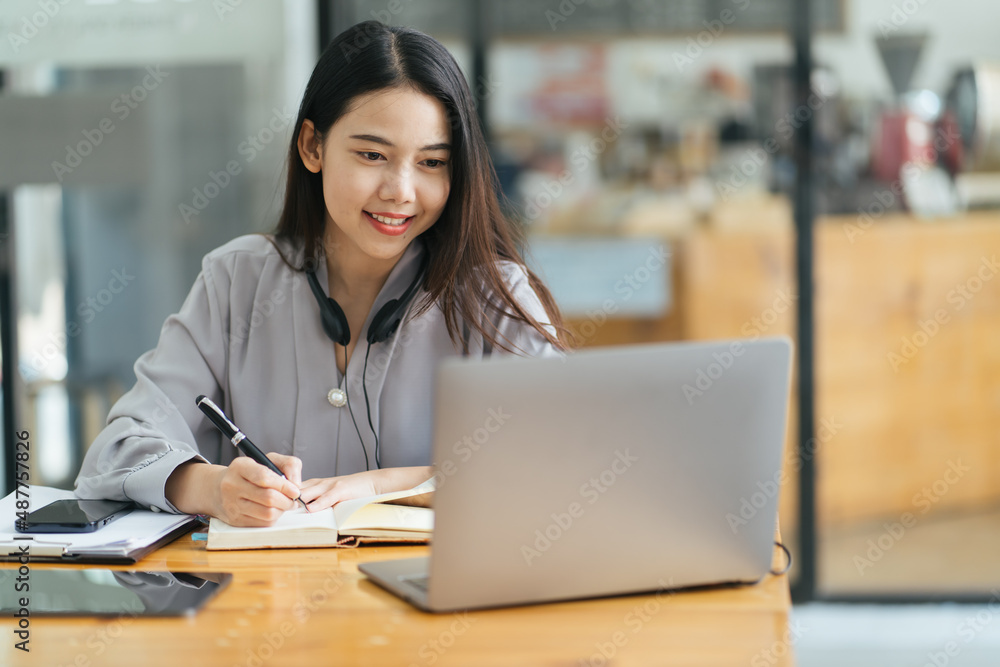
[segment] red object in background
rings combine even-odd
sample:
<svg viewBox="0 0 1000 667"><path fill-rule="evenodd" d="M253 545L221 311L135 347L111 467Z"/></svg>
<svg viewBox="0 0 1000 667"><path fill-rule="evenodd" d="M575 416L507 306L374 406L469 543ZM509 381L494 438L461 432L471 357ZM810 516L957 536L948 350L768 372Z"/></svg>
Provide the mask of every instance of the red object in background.
<svg viewBox="0 0 1000 667"><path fill-rule="evenodd" d="M934 136L934 128L932 124L905 110L896 110L883 113L874 138L872 153L872 172L874 177L881 182L891 183L900 180L902 166L909 162L931 165L936 161L936 151L933 144Z"/></svg>
<svg viewBox="0 0 1000 667"><path fill-rule="evenodd" d="M947 110L942 115L938 122L937 134L945 139L943 143L944 149L940 154L945 168L952 177L963 171L965 158L965 147L961 139L960 129L956 115L953 110Z"/></svg>
<svg viewBox="0 0 1000 667"><path fill-rule="evenodd" d="M717 90L730 99L738 101L750 101L752 96L750 88L745 81L736 75L728 71L718 67L712 66L705 76L705 81L707 88Z"/></svg>
<svg viewBox="0 0 1000 667"><path fill-rule="evenodd" d="M611 109L610 99L606 81L607 65L606 48L602 45L544 45L538 48L539 60L539 72L536 76L538 83L529 96L533 114L539 121L559 124L589 127L607 122Z"/></svg>

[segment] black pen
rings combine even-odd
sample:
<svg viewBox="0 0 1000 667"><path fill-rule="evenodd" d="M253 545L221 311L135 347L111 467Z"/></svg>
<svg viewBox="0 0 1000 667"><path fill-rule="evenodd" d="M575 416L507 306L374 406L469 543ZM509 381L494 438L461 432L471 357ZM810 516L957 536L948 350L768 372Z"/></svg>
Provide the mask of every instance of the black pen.
<svg viewBox="0 0 1000 667"><path fill-rule="evenodd" d="M240 451L256 462L266 467L283 478L287 479L286 475L258 448L251 441L225 414L213 401L203 395L199 395L196 399L196 404L209 419L232 443ZM308 507L300 497L296 499L308 512Z"/></svg>

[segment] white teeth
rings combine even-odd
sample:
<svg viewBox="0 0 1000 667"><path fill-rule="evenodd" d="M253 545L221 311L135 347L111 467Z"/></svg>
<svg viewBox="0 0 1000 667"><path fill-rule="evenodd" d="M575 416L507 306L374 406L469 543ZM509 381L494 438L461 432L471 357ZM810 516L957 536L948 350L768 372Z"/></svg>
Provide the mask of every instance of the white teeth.
<svg viewBox="0 0 1000 667"><path fill-rule="evenodd" d="M384 224L391 226L399 226L405 223L409 218L390 218L382 216L375 214L369 213L373 218Z"/></svg>

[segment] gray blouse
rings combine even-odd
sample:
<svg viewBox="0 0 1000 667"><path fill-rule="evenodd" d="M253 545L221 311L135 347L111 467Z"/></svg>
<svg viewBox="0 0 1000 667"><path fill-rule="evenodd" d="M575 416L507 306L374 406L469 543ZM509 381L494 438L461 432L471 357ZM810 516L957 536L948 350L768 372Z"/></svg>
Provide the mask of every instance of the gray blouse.
<svg viewBox="0 0 1000 667"><path fill-rule="evenodd" d="M351 332L358 341L343 378L335 363L334 344L322 330L318 305L303 273L290 269L266 236L242 236L208 254L192 289L179 312L166 319L156 348L142 355L135 364L136 385L111 408L107 424L89 448L76 481L76 494L83 498L129 499L149 508L178 512L165 497L165 481L180 464L193 459L226 465L239 453L194 405L199 393L210 397L263 451L294 455L303 461L302 479L343 475L366 470L363 446L374 469L374 441L364 395L367 388L372 423L378 434L382 468L431 464L433 377L440 360L461 354L448 336L443 311L436 304L415 318L412 314L423 293L419 291L395 336L371 347L366 378L361 379L368 345L363 334ZM390 274L373 305L363 329L386 301L400 296L415 277L424 248L421 241L412 243ZM507 317L495 323L509 346L530 357L562 354L533 328ZM514 298L540 323L549 320L522 267L507 261L501 267ZM332 388L347 389L349 406L337 407L327 398ZM483 355L483 339L473 330L469 343L470 356ZM321 262L316 272L320 285L327 285L327 267Z"/></svg>

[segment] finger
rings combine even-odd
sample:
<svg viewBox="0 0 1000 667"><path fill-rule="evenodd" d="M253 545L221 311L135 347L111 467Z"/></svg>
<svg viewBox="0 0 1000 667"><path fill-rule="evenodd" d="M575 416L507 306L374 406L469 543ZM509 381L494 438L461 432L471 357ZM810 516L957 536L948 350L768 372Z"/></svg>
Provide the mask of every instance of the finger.
<svg viewBox="0 0 1000 667"><path fill-rule="evenodd" d="M290 498L283 487L288 482L261 466L249 460L240 463L238 459L230 464L230 471L224 478L223 484L226 488L225 492L227 496L235 500L249 499L260 504L287 509L293 505L294 498Z"/></svg>
<svg viewBox="0 0 1000 667"><path fill-rule="evenodd" d="M230 464L245 480L257 487L275 489L292 500L298 499L300 493L298 487L290 481L280 476L262 465L255 462L247 457L239 457Z"/></svg>
<svg viewBox="0 0 1000 667"><path fill-rule="evenodd" d="M285 475L297 488L301 488L301 481L302 462L298 457L269 452L268 456L282 471Z"/></svg>
<svg viewBox="0 0 1000 667"><path fill-rule="evenodd" d="M267 507L246 498L234 494L223 503L221 518L231 525L236 526L261 526L270 525L285 512L277 508ZM276 495L283 497L280 493Z"/></svg>
<svg viewBox="0 0 1000 667"><path fill-rule="evenodd" d="M241 517L245 520L252 522L252 525L264 526L268 526L273 524L284 514L284 510L274 507L261 504L245 498L240 505Z"/></svg>
<svg viewBox="0 0 1000 667"><path fill-rule="evenodd" d="M310 512L318 511L334 505L342 501L350 499L358 496L352 493L342 484L338 484L320 494L311 501L307 501Z"/></svg>
<svg viewBox="0 0 1000 667"><path fill-rule="evenodd" d="M306 501L308 510L311 513L318 512L327 509L336 503L330 500L331 494L323 493L310 501Z"/></svg>
<svg viewBox="0 0 1000 667"><path fill-rule="evenodd" d="M236 527L267 527L273 525L274 522L267 521L243 514L237 514L229 518L225 521L230 525Z"/></svg>
<svg viewBox="0 0 1000 667"><path fill-rule="evenodd" d="M291 499L283 493L274 489L270 489L249 485L242 490L241 499L261 506L267 508L274 508L283 512L293 508L296 504L295 500Z"/></svg>
<svg viewBox="0 0 1000 667"><path fill-rule="evenodd" d="M307 505L320 496L328 489L330 484L336 484L330 480L316 480L315 482L306 486L305 482L301 490L301 498ZM311 512L313 508L309 507Z"/></svg>
<svg viewBox="0 0 1000 667"><path fill-rule="evenodd" d="M266 527L273 524L258 519L240 514L237 514L226 517L225 521L230 525L236 527Z"/></svg>

